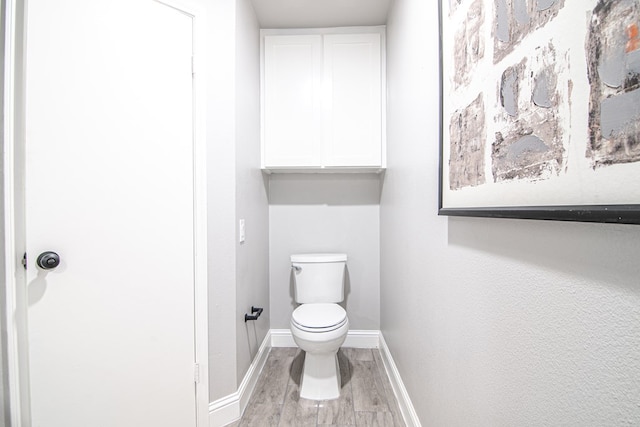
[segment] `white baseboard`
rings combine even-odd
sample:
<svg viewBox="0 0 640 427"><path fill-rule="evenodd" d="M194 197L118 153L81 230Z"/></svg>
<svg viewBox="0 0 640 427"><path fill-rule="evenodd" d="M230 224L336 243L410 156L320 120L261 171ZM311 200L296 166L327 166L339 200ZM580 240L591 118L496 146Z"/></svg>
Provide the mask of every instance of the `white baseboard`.
<svg viewBox="0 0 640 427"><path fill-rule="evenodd" d="M380 331L376 330L349 330L345 342L341 347L356 348L378 348L380 341ZM297 346L293 339L290 329L271 329L271 346L274 347L298 347Z"/></svg>
<svg viewBox="0 0 640 427"><path fill-rule="evenodd" d="M253 362L246 373L240 386L236 392L210 403L209 406L209 427L220 427L231 423L239 419L242 415L245 409L268 357L269 351L271 347L271 330L266 335L255 357Z"/></svg>
<svg viewBox="0 0 640 427"><path fill-rule="evenodd" d="M389 378L401 412L407 427L421 427L421 424L410 398L394 362L389 349L381 332L380 334L380 353L386 371Z"/></svg>
<svg viewBox="0 0 640 427"><path fill-rule="evenodd" d="M290 329L271 329L271 347L297 347L297 345L294 341Z"/></svg>
<svg viewBox="0 0 640 427"><path fill-rule="evenodd" d="M380 342L380 330L350 330L344 343L342 347L355 348L379 348Z"/></svg>
<svg viewBox="0 0 640 427"><path fill-rule="evenodd" d="M240 400L237 392L217 400L209 404L209 427L219 427L224 426L240 418Z"/></svg>

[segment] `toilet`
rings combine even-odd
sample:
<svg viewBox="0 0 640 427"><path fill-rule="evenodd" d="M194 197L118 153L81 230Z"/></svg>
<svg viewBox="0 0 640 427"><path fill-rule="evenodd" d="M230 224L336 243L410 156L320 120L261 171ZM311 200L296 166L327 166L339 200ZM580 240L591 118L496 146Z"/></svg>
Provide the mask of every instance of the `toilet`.
<svg viewBox="0 0 640 427"><path fill-rule="evenodd" d="M300 304L292 314L290 326L294 341L306 353L300 387L300 397L313 400L324 400L337 399L340 395L341 382L337 356L337 351L344 342L348 332L349 324L346 312L338 303L344 300L344 278L347 254L325 253L323 254L301 254L291 255L291 265L294 277L295 301Z"/></svg>

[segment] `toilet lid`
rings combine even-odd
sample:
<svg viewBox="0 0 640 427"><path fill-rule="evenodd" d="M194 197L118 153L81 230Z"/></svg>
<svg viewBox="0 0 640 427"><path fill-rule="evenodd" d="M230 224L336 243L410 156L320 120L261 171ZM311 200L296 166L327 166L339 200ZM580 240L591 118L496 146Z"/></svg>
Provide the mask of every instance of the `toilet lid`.
<svg viewBox="0 0 640 427"><path fill-rule="evenodd" d="M333 329L340 326L345 323L347 319L346 312L342 307L337 304L331 303L310 303L303 304L293 311L292 318L293 322L306 330L310 329L320 331L320 330Z"/></svg>

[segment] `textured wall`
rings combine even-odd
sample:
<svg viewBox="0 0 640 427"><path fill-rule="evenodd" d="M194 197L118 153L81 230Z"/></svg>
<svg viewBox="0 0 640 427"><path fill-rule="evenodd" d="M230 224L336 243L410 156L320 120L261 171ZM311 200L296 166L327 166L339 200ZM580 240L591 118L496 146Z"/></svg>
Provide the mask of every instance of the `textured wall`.
<svg viewBox="0 0 640 427"><path fill-rule="evenodd" d="M260 167L260 67L259 28L250 0L237 0L236 7L236 233L239 218L245 219L246 239L241 245L236 238L236 313L237 383L241 383L269 328L268 204L266 187ZM252 305L264 308L266 312L256 321L244 323L244 314L249 313Z"/></svg>
<svg viewBox="0 0 640 427"><path fill-rule="evenodd" d="M348 273L345 289L346 298L343 304L347 310L351 329L379 329L379 241L379 213L380 177L375 175L342 174L338 175L324 174L301 175L297 174L273 175L270 179L270 206L269 211L271 328L288 329L291 314L296 305L293 298L293 288L290 279L290 255L294 253L325 252L345 252L348 257L347 265Z"/></svg>
<svg viewBox="0 0 640 427"><path fill-rule="evenodd" d="M395 0L388 27L388 168L381 199L381 327L423 425L459 426L570 425L581 426L640 425L640 263L636 260L640 249L640 226L438 217L438 35L436 2L417 0Z"/></svg>
<svg viewBox="0 0 640 427"><path fill-rule="evenodd" d="M250 310L251 305L264 306L268 311L268 209L265 185L260 171L259 96L259 28L249 0L221 0L213 2L202 1L208 12L207 30L209 34L206 59L208 64L207 87L208 92L207 115L208 164L209 302L209 359L210 401L235 393L269 328L268 316L263 316L259 322L244 324L244 313ZM246 220L247 238L243 245L238 244L237 228L240 217Z"/></svg>

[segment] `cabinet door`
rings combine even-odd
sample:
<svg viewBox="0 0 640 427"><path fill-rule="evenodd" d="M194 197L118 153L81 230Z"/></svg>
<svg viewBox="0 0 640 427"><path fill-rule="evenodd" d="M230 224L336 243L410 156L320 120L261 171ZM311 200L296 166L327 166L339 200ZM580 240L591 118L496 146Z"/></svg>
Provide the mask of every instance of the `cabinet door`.
<svg viewBox="0 0 640 427"><path fill-rule="evenodd" d="M321 106L322 40L320 35L279 35L277 36L265 36L264 43L263 158L265 167L307 167L320 166L321 122Z"/></svg>
<svg viewBox="0 0 640 427"><path fill-rule="evenodd" d="M380 34L336 34L324 36L324 96L323 119L324 125L323 148L323 162L325 166L380 166L382 162L381 44Z"/></svg>

